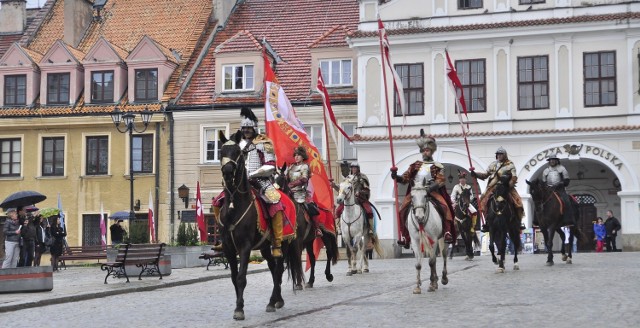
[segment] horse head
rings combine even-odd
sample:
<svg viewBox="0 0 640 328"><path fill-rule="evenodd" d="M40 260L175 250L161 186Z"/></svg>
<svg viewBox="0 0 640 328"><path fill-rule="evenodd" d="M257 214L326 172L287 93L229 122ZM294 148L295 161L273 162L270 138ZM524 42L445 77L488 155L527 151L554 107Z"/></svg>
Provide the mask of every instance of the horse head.
<svg viewBox="0 0 640 328"><path fill-rule="evenodd" d="M550 195L552 191L551 191L541 179L535 179L531 181L526 180L526 182L529 186L529 192L535 205L535 209L536 213L541 213L543 205L545 201Z"/></svg>
<svg viewBox="0 0 640 328"><path fill-rule="evenodd" d="M457 199L456 205L461 211L466 212L469 207L471 200L471 189L467 188L463 188L462 191Z"/></svg>
<svg viewBox="0 0 640 328"><path fill-rule="evenodd" d="M290 189L288 185L289 181L287 176L286 174L287 164L286 162L281 166L283 167L276 167L276 172L274 181L284 193L289 195L290 193Z"/></svg>
<svg viewBox="0 0 640 328"><path fill-rule="evenodd" d="M219 134L219 138L222 144L220 151L221 167L224 188L232 194L240 187L243 179L246 183L245 162L244 154L239 144L240 143L242 134L239 131L231 135L228 140L222 131Z"/></svg>
<svg viewBox="0 0 640 328"><path fill-rule="evenodd" d="M349 202L355 202L355 196L353 190L353 186L352 182L348 179L344 179L340 184L340 186L337 198L337 202L338 204L342 204L348 201Z"/></svg>
<svg viewBox="0 0 640 328"><path fill-rule="evenodd" d="M411 194L413 213L415 217L419 220L425 217L428 210L427 208L429 200L429 194L428 190L432 179L431 174L428 168L426 166L428 165L422 165L422 166L416 175L413 182L414 182L411 190Z"/></svg>

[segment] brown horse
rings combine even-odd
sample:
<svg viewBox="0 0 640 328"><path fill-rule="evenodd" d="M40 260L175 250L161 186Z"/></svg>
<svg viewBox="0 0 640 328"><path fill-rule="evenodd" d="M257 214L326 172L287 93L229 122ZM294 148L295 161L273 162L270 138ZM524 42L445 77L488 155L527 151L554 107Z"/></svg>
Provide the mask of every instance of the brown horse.
<svg viewBox="0 0 640 328"><path fill-rule="evenodd" d="M305 205L295 202L297 216L296 220L297 224L296 233L299 253L298 257L300 257L304 248L307 252L308 258L310 262L310 275L305 285L306 288L313 288L315 280L315 268L316 258L313 249L313 245L316 237L312 222ZM323 234L321 238L326 248L327 261L325 271L325 276L328 282L332 282L334 277L331 272L331 265L336 265L339 254L336 234L323 228ZM286 164L280 170L276 182L286 194L291 196L291 192L288 186L289 182L285 174ZM300 290L304 281L299 279L295 282L296 289Z"/></svg>
<svg viewBox="0 0 640 328"><path fill-rule="evenodd" d="M510 194L509 182L511 179L511 174L507 174L500 177L495 189L487 203L486 216L488 222L490 222L490 242L489 246L492 256L492 261L498 265L497 273L504 273L505 269L504 265L506 252L507 238L509 238L514 246L514 270L519 270L518 258L517 255L521 247L520 230L520 221L517 216L514 204L510 200L509 192ZM494 241L498 249L499 260L494 253Z"/></svg>
<svg viewBox="0 0 640 328"><path fill-rule="evenodd" d="M534 214L537 220L544 238L545 247L548 255L546 265L550 266L554 264L552 251L554 235L556 231L561 239L561 247L562 259L568 264L572 264L572 249L575 237L581 236L581 232L574 225L570 230L568 251L564 245L565 235L561 228L563 220L563 215L561 209L563 206L561 199L553 188L549 187L541 179L536 179L532 181L526 181L530 188L530 193L535 206L535 210Z"/></svg>
<svg viewBox="0 0 640 328"><path fill-rule="evenodd" d="M474 242L476 246L480 245L477 235L471 231L473 224L471 214L469 210L469 206L471 203L471 189L462 189L461 193L454 204L456 229L462 238L465 246L466 260L472 261L474 257L473 244Z"/></svg>
<svg viewBox="0 0 640 328"><path fill-rule="evenodd" d="M246 277L250 254L253 249L259 249L263 257L268 263L274 285L271 296L265 312L274 312L285 305L281 293L281 286L284 269L283 261L287 263L290 277L294 280L304 278L297 243L284 241L282 245L284 259L277 259L273 257L270 249L269 230L264 236L258 229L258 210L255 203L256 199L250 185L245 164L245 155L239 144L242 134L238 131L227 140L224 134L220 133L220 139L223 144L220 150L221 166L225 196L220 215L223 251L231 269L231 277L236 293L236 306L233 317L237 320L245 320L243 295L247 282Z"/></svg>

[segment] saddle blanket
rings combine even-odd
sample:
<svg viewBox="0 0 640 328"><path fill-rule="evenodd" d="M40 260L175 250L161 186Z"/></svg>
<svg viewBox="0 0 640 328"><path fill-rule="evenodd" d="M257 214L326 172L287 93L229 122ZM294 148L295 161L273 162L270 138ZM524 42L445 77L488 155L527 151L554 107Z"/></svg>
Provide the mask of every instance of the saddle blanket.
<svg viewBox="0 0 640 328"><path fill-rule="evenodd" d="M296 211L294 202L284 193L280 190L278 190L281 196L280 201L284 209L283 226L283 240L295 239L296 235ZM254 191L253 191L256 198L255 202L258 210L259 219L258 220L258 228L261 234L265 234L270 226L270 224L267 219L268 217L266 205L262 202L260 196Z"/></svg>

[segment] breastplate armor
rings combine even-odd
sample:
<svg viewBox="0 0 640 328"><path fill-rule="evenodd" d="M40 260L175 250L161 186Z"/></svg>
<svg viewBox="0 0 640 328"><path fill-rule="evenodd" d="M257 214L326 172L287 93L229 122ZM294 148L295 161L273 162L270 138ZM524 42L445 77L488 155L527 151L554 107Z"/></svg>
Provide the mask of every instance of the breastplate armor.
<svg viewBox="0 0 640 328"><path fill-rule="evenodd" d="M305 178L309 179L309 169L308 165L303 163L304 164L295 165L295 164L290 167L288 173L288 178L290 182L295 182L299 180ZM304 203L307 198L307 183L302 184L294 186L291 190L294 200L298 203Z"/></svg>
<svg viewBox="0 0 640 328"><path fill-rule="evenodd" d="M553 168L549 168L546 177L547 185L552 186L553 186L563 181L560 173L557 169Z"/></svg>

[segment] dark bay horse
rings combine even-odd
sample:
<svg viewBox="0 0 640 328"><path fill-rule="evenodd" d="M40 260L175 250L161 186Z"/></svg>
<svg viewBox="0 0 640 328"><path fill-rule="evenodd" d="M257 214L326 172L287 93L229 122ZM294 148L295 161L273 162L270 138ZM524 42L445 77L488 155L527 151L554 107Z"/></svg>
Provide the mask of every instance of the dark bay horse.
<svg viewBox="0 0 640 328"><path fill-rule="evenodd" d="M221 166L225 196L220 215L223 251L231 269L231 277L236 293L236 306L233 317L237 320L245 320L243 295L247 282L246 277L249 260L252 249L259 249L263 258L267 261L273 280L273 288L271 296L266 308L266 312L275 312L276 308L284 307L284 301L281 294L281 286L284 269L284 262L286 262L292 280L304 278L299 253L294 242L283 241L282 247L284 259L277 259L272 256L269 242L270 228L264 236L258 229L258 210L256 204L256 199L249 183L245 163L245 156L239 145L242 134L238 131L227 140L223 133L220 133L220 139L223 144L220 150Z"/></svg>
<svg viewBox="0 0 640 328"><path fill-rule="evenodd" d="M469 210L469 206L471 203L471 189L465 189L463 188L461 193L454 204L456 229L459 233L463 240L465 245L466 260L474 260L473 242L476 246L480 245L477 235L471 231L473 224L471 214Z"/></svg>
<svg viewBox="0 0 640 328"><path fill-rule="evenodd" d="M316 238L315 230L306 209L302 204L295 202L296 206L297 220L296 218L297 226L296 230L297 234L296 242L298 243L298 249L300 253L297 257L301 257L303 248L306 250L310 264L310 275L305 285L306 288L313 288L315 280L315 270L316 258L313 249L313 245ZM332 282L334 277L331 272L331 265L335 265L338 259L339 253L336 235L332 232L323 229L323 235L321 238L325 246L327 259L326 267L324 272L327 281ZM289 182L285 174L286 165L281 168L278 176L276 182L287 195L291 194L288 184ZM298 279L295 283L297 289L302 289L303 280Z"/></svg>
<svg viewBox="0 0 640 328"><path fill-rule="evenodd" d="M532 181L526 181L529 186L531 195L535 206L535 210L534 215L536 216L541 232L542 232L547 253L547 260L546 265L550 266L554 264L552 251L554 235L557 231L561 239L561 247L562 259L568 264L572 264L572 249L575 237L581 236L580 232L574 225L570 230L569 243L568 250L565 249L565 235L561 228L563 221L563 215L561 210L562 206L561 198L558 196L553 188L549 187L541 179L535 179Z"/></svg>
<svg viewBox="0 0 640 328"><path fill-rule="evenodd" d="M507 174L500 177L495 189L488 202L486 212L487 221L491 222L490 229L490 242L489 246L492 256L492 261L498 265L497 273L505 273L505 267L504 265L506 252L507 238L509 238L514 248L514 265L513 270L519 270L518 258L517 255L521 247L520 230L520 221L517 215L514 205L510 199L510 194L509 182L511 179L511 174ZM494 253L494 242L498 249L499 260Z"/></svg>

